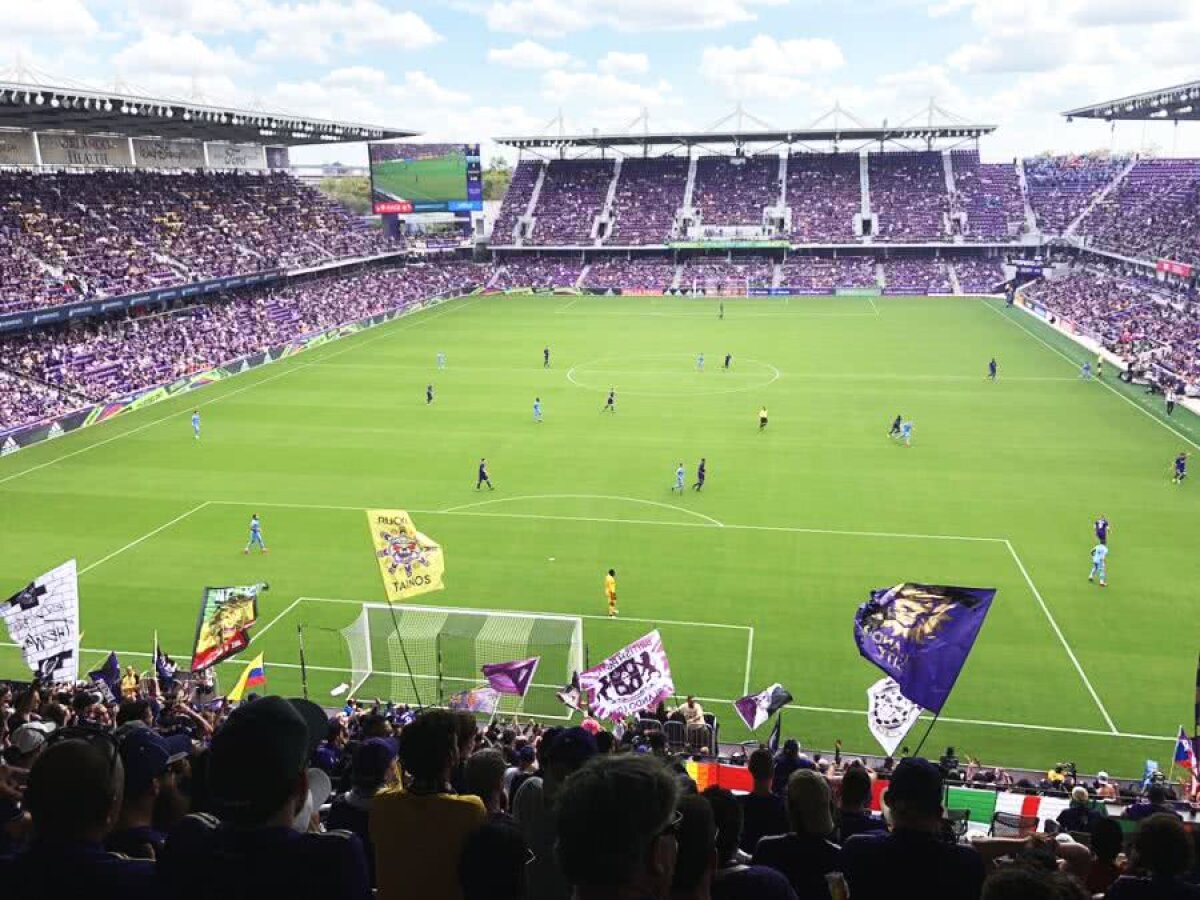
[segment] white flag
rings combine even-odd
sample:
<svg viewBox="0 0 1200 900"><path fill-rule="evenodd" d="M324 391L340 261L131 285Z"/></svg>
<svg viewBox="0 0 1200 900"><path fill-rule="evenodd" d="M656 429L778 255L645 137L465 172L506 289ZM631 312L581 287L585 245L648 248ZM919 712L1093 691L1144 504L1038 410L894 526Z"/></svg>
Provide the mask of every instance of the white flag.
<svg viewBox="0 0 1200 900"><path fill-rule="evenodd" d="M46 682L76 682L78 675L79 623L76 561L72 559L39 577L0 605L0 615L5 621L11 641L21 647L25 663Z"/></svg>
<svg viewBox="0 0 1200 900"><path fill-rule="evenodd" d="M885 677L867 689L868 705L868 727L888 756L892 755L916 722L923 710L901 694L899 686L891 677Z"/></svg>
<svg viewBox="0 0 1200 900"><path fill-rule="evenodd" d="M659 632L655 630L623 648L579 676L579 688L588 695L588 711L598 719L618 720L643 710L650 709L675 692L667 655Z"/></svg>

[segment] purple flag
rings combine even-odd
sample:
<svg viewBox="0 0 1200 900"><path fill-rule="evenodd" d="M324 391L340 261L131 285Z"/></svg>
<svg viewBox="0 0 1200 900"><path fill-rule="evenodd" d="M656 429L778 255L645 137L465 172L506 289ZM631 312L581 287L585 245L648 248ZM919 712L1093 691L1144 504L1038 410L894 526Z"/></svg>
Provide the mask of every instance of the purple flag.
<svg viewBox="0 0 1200 900"><path fill-rule="evenodd" d="M769 717L792 701L793 697L780 683L776 683L758 693L746 696L734 701L735 708L742 720L750 730L755 730L767 721Z"/></svg>
<svg viewBox="0 0 1200 900"><path fill-rule="evenodd" d="M447 705L449 709L469 711L473 713L490 714L495 712L499 703L500 695L493 687L481 686L453 694L447 700Z"/></svg>
<svg viewBox="0 0 1200 900"><path fill-rule="evenodd" d="M580 675L579 682L581 690L587 694L589 711L598 719L617 720L654 706L675 692L668 660L659 632L655 630L635 641Z"/></svg>
<svg viewBox="0 0 1200 900"><path fill-rule="evenodd" d="M893 587L872 591L870 600L858 608L855 619L855 638L860 654L896 681L903 696L924 709L940 712L978 635L996 591L990 588L974 588L906 583Z"/></svg>
<svg viewBox="0 0 1200 900"><path fill-rule="evenodd" d="M524 697L532 683L541 657L533 657L528 659L483 665L482 671L490 686L499 693L516 695Z"/></svg>

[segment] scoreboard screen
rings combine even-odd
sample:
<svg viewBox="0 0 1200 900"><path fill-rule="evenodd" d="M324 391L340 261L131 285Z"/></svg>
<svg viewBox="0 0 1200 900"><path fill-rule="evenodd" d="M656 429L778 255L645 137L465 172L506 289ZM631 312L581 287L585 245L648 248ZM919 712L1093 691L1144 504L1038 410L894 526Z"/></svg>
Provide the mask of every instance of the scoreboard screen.
<svg viewBox="0 0 1200 900"><path fill-rule="evenodd" d="M433 212L465 212L482 210L483 197L480 149L478 144L429 144L373 143L368 145L372 190L373 211L377 214L391 213L402 214Z"/></svg>

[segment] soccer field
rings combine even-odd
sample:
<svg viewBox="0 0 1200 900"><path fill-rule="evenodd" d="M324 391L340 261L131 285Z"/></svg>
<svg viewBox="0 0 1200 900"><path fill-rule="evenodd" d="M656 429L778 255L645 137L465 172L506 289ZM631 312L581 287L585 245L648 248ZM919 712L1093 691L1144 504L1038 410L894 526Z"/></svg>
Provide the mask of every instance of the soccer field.
<svg viewBox="0 0 1200 900"><path fill-rule="evenodd" d="M692 693L721 718L724 741L746 735L728 701L779 680L795 695L784 729L808 746L876 750L865 724L865 689L881 675L856 654L852 614L871 589L908 580L998 588L992 612L924 752L936 755L948 744L993 763L1041 768L1072 760L1083 770L1137 775L1148 757L1169 763L1174 730L1191 718L1197 642L1189 592L1198 581L1192 533L1197 485L1171 485L1170 460L1200 437L1190 412L1167 419L1136 389L1078 379L1083 351L1021 311L991 300L904 298L726 299L723 321L713 299L496 296L461 299L0 460L0 597L71 556L79 560L85 672L115 648L123 662L147 667L154 632L177 661L190 654L202 586L268 581L251 650L220 668L227 687L253 651L263 650L270 692L299 692L297 626L303 622L313 699L346 679L347 653L338 630L384 596L363 509L403 508L446 550L446 590L419 598L423 605L580 614L592 662L659 625L680 693ZM1087 583L1092 520L1103 513L1113 522L1107 590ZM709 462L704 492L671 493L675 466L682 460L691 478L700 456ZM622 619L604 620L603 572L617 568ZM253 512L261 515L269 556L241 554ZM915 422L911 449L885 436L898 412ZM0 648L0 675L28 675L12 645ZM475 491L475 469L481 455L489 460L495 492ZM194 405L202 409L203 440L193 441L189 419ZM608 387L617 389L617 415L600 414ZM531 421L534 397L544 402L545 423ZM1001 366L997 384L984 378L993 355ZM765 403L771 424L760 434L755 416Z"/></svg>
<svg viewBox="0 0 1200 900"><path fill-rule="evenodd" d="M409 162L398 160L375 163L373 167L374 188L393 197L413 201L433 201L460 200L466 198L466 158L461 153L437 158Z"/></svg>

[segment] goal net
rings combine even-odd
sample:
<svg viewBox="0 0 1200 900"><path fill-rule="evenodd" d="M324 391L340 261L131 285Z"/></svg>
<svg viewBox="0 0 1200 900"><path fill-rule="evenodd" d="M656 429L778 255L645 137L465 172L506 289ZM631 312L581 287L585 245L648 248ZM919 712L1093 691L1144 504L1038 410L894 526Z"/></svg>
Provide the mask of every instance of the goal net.
<svg viewBox="0 0 1200 900"><path fill-rule="evenodd" d="M506 612L363 603L359 616L341 632L349 650L351 673L351 695L361 698L380 698L403 704L445 705L451 695L486 683L481 671L482 665L539 656L541 660L526 698L502 694L499 713L566 719L568 711L557 699L555 694L585 667L582 621L579 617Z"/></svg>

